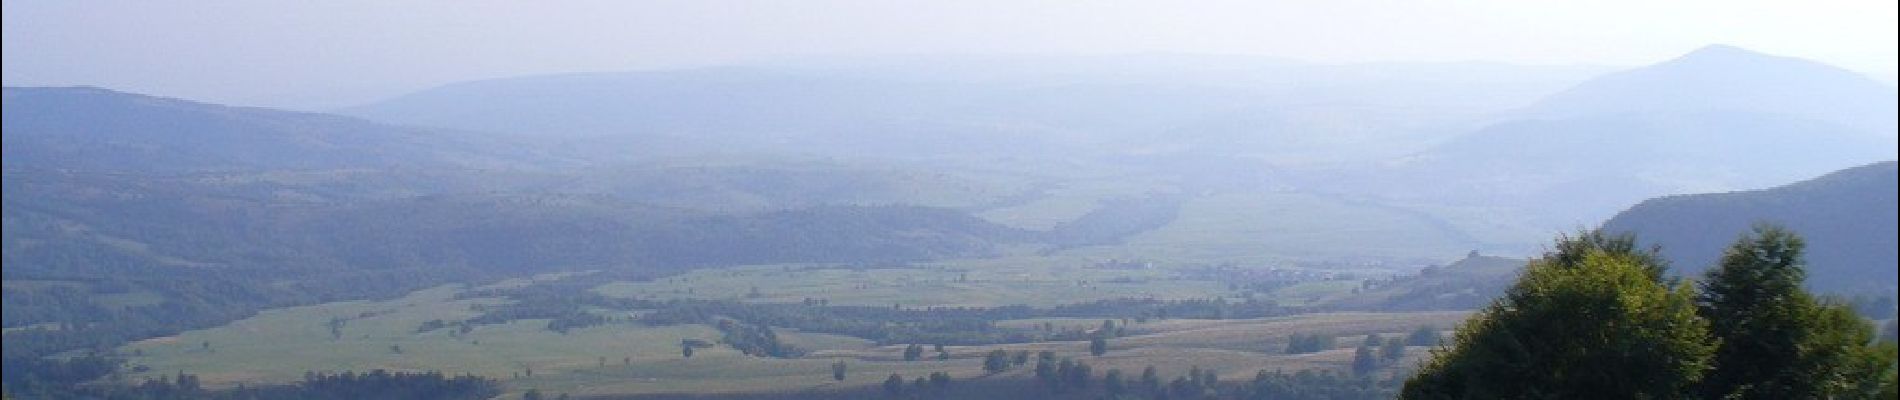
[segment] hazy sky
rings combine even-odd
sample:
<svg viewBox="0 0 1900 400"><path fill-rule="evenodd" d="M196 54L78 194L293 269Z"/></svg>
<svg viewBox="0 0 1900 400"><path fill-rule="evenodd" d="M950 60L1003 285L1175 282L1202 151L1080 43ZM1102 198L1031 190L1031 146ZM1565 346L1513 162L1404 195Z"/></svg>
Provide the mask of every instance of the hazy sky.
<svg viewBox="0 0 1900 400"><path fill-rule="evenodd" d="M9 85L88 85L227 103L319 108L357 103L453 81L541 73L682 67L801 55L1038 53L1075 54L1158 52L1266 55L1320 62L1489 60L1519 63L1637 65L1659 61L1710 43L1724 43L1776 54L1807 58L1885 76L1896 70L1896 2L1892 0L1606 0L1565 2L1460 0L1166 1L1147 2L982 0L908 1L4 1L4 84Z"/></svg>

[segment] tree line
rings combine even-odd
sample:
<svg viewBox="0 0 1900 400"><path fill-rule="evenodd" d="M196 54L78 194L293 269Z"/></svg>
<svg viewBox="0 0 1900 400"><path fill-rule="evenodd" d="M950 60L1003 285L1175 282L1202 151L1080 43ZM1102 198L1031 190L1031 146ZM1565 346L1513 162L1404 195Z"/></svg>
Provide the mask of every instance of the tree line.
<svg viewBox="0 0 1900 400"><path fill-rule="evenodd" d="M377 400L467 400L492 398L501 394L501 385L495 380L471 375L447 376L438 372L394 372L378 369L364 373L348 372L335 373L307 372L300 382L281 385L243 386L227 389L209 389L204 387L197 376L183 373L168 377L150 378L134 384L66 385L19 385L11 380L7 389L7 396L25 398L78 398L110 400L308 400L350 399Z"/></svg>

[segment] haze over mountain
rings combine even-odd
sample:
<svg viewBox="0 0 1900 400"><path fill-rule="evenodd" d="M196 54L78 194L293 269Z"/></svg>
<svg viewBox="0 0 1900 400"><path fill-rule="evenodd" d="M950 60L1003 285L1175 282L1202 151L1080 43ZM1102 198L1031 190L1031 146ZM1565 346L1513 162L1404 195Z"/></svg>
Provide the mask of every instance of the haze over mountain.
<svg viewBox="0 0 1900 400"><path fill-rule="evenodd" d="M1867 1L1286 1L1118 2L614 1L49 2L4 0L0 141L0 399L987 399L1737 398L1893 398L1900 199L1900 90L1893 87L1900 3ZM1658 273L1697 278L1724 247L1751 260L1685 286ZM1778 262L1798 233L1812 247L1802 270ZM1728 243L1759 220L1789 226L1748 243ZM1666 251L1652 255L1611 234L1626 231Z"/></svg>
<svg viewBox="0 0 1900 400"><path fill-rule="evenodd" d="M83 87L59 88L8 88L4 89L4 157L5 168L17 167L155 172L231 170L375 168L443 168L520 167L541 159L519 147L497 145L481 134L394 126L332 115L217 105Z"/></svg>
<svg viewBox="0 0 1900 400"><path fill-rule="evenodd" d="M1757 223L1781 224L1806 238L1808 284L1818 290L1835 293L1894 294L1900 273L1900 240L1895 239L1900 225L1896 210L1900 194L1900 171L1892 161L1846 169L1801 182L1762 190L1670 196L1647 200L1615 216L1602 225L1605 231L1634 233L1643 244L1661 245L1663 256L1673 262L1672 269L1692 277L1715 264L1726 247Z"/></svg>
<svg viewBox="0 0 1900 400"><path fill-rule="evenodd" d="M1893 159L1895 89L1843 70L1810 61L1766 55L1726 46L1712 46L1660 64L1609 74L1553 95L1521 111L1502 115L1513 117L1363 173L1366 184L1349 189L1393 199L1517 210L1535 230L1557 231L1603 219L1628 204L1659 195L1761 188L1786 183L1851 166ZM1499 218L1485 217L1481 223L1496 224Z"/></svg>
<svg viewBox="0 0 1900 400"><path fill-rule="evenodd" d="M1459 129L1465 121L1514 107L1588 77L1600 69L1588 67L1544 67L1478 63L1314 65L1272 59L1143 55L1108 57L1049 57L941 58L841 61L812 60L703 69L535 76L458 83L340 111L347 114L383 121L542 136L643 138L674 151L710 148L885 156L967 154L1038 155L1192 151L1334 158L1344 155L1395 154Z"/></svg>
<svg viewBox="0 0 1900 400"><path fill-rule="evenodd" d="M1530 116L1552 118L1631 113L1711 112L1716 111L1764 113L1824 121L1856 129L1893 147L1897 117L1896 89L1859 73L1809 60L1764 54L1727 45L1710 45L1671 60L1647 67L1614 73L1593 79L1544 99L1526 111Z"/></svg>

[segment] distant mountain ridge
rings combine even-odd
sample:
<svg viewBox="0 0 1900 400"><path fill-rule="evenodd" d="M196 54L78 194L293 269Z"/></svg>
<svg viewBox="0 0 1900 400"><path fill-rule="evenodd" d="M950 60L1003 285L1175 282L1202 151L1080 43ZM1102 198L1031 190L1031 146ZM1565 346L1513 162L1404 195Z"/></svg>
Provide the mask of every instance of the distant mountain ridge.
<svg viewBox="0 0 1900 400"><path fill-rule="evenodd" d="M1408 146L1443 131L1427 130L1514 107L1592 76L1599 69L1485 64L1427 64L1309 65L1276 60L1130 57L1006 58L993 59L910 59L881 62L807 62L684 69L530 76L453 83L336 112L381 121L546 137L642 137L676 151L699 151L709 148L883 156L998 155L1043 155L1070 152L1131 152L1186 151L1290 153L1340 148L1390 146L1399 138ZM1325 128L1330 135L1297 134Z"/></svg>
<svg viewBox="0 0 1900 400"><path fill-rule="evenodd" d="M483 142L483 136L387 125L348 117L257 108L225 106L86 87L8 87L4 89L4 127L0 131L0 140L4 140L4 163L7 168L31 168L165 172L233 170L423 167L439 168L518 167L537 158L514 147Z"/></svg>
<svg viewBox="0 0 1900 400"><path fill-rule="evenodd" d="M1600 76L1548 97L1529 108L1531 116L1559 118L1598 114L1673 112L1740 111L1779 114L1829 122L1855 128L1891 144L1896 127L1896 109L1900 107L1896 89L1856 72L1808 60L1764 54L1726 45L1711 45L1659 64Z"/></svg>
<svg viewBox="0 0 1900 400"><path fill-rule="evenodd" d="M1757 189L1783 184L1850 167L1895 158L1895 89L1847 70L1805 60L1763 54L1727 46L1711 46L1659 64L1608 74L1550 96L1503 120L1370 171L1356 190L1387 198L1522 210L1527 232L1553 232L1599 221L1640 200L1663 195ZM1488 220L1467 224L1494 224Z"/></svg>
<svg viewBox="0 0 1900 400"><path fill-rule="evenodd" d="M1836 293L1894 293L1900 262L1896 232L1900 227L1896 202L1900 200L1900 171L1892 160L1843 170L1805 181L1764 190L1671 196L1644 201L1606 221L1602 227L1605 231L1634 233L1642 243L1660 245L1664 256L1673 262L1673 270L1692 276L1715 264L1724 248L1758 222L1779 223L1804 236L1808 245L1809 286L1822 291Z"/></svg>

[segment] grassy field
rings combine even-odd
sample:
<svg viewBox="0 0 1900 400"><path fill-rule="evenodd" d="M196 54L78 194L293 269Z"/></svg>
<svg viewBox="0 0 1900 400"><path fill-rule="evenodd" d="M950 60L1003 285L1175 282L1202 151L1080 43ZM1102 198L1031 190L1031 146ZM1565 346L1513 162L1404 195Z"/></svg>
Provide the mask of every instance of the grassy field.
<svg viewBox="0 0 1900 400"><path fill-rule="evenodd" d="M1129 336L1109 340L1110 352L1100 357L1088 355L1086 341L986 346L951 346L951 360L902 362L902 346L880 346L860 338L780 329L782 341L811 352L798 360L748 357L723 346L698 350L690 359L680 355L682 338L716 342L721 333L704 325L648 326L623 321L557 333L544 329L546 320L522 320L478 327L464 336L441 330L417 333L417 327L430 320L456 321L479 315L470 307L508 302L500 298L455 299L463 286L442 286L388 301L354 301L272 310L225 326L137 342L122 348L139 371L130 380L182 372L197 374L210 386L296 381L307 371L437 370L450 374L473 374L502 379L512 393L528 390L579 395L820 391L881 383L892 372L911 378L945 371L960 380L1027 375L1026 367L994 376L981 371L981 357L990 350L1049 351L1087 361L1100 372L1115 367L1134 374L1151 364L1170 377L1196 366L1221 371L1226 379L1247 379L1257 370L1344 369L1359 338L1368 333L1401 334L1421 325L1451 328L1464 313L1322 314L1255 320L1159 320L1125 326ZM1303 195L1258 194L1198 196L1187 203L1175 223L1131 238L1126 245L1078 249L1045 256L1026 251L1008 257L857 268L835 265L771 265L702 269L651 281L604 282L591 290L612 297L655 299L697 298L786 303L825 298L831 305L930 307L1027 305L1042 307L1117 298L1202 299L1245 295L1225 280L1192 277L1188 269L1205 262L1251 262L1284 267L1306 255L1325 254L1356 244L1372 246L1376 257L1453 256L1466 250L1456 238L1435 236L1430 226L1401 213L1341 205L1313 208L1326 201ZM1048 227L1055 223L1022 216L1063 215L1062 221L1087 212L1102 198L1128 194L1112 183L1062 187L1027 203L990 211L985 217L1023 227ZM1258 294L1289 306L1353 296L1358 279L1305 282ZM1312 354L1282 354L1288 334L1320 333L1340 336L1341 348ZM1002 320L1002 328L1034 328L1046 322L1064 328L1098 326L1101 318ZM1105 269L1096 265L1109 259L1168 260L1149 269ZM489 287L509 287L572 276L567 274L508 280ZM849 366L845 381L831 380L830 365L841 359ZM1348 233L1313 233L1311 228L1324 222L1344 227ZM1328 271L1388 273L1377 266L1347 266ZM110 300L130 304L146 300L129 293ZM336 318L347 321L334 337L327 323ZM1390 232L1375 227L1407 226Z"/></svg>
<svg viewBox="0 0 1900 400"><path fill-rule="evenodd" d="M977 306L1024 305L1045 306L1124 297L1175 299L1232 295L1223 282L1178 279L1175 272L1163 268L1140 270L1116 270L1092 268L1096 260L1079 257L1017 257L981 260L968 260L922 264L907 268L861 269L797 265L746 267L697 270L677 276L646 282L616 282L601 286L595 290L610 297L655 298L745 299L762 302L800 302L807 298L827 298L832 305ZM747 298L755 286L760 296Z"/></svg>
<svg viewBox="0 0 1900 400"><path fill-rule="evenodd" d="M460 337L441 331L416 333L417 326L431 319L453 320L475 316L470 305L499 303L499 299L454 299L459 287L443 286L389 301L344 302L274 310L224 326L138 342L121 348L142 371L128 379L154 377L182 371L200 375L209 386L295 381L306 371L431 370L454 374L469 373L503 379L514 392L533 388L552 393L611 394L820 390L838 385L873 385L894 372L911 378L943 370L962 380L983 378L979 358L992 349L1033 352L1047 350L1095 364L1100 372L1112 367L1133 371L1154 364L1165 373L1178 373L1196 365L1240 376L1262 369L1340 368L1350 361L1350 349L1303 355L1279 354L1289 333L1325 333L1347 336L1375 333L1403 333L1418 325L1452 326L1462 313L1328 314L1256 320L1167 320L1129 325L1130 336L1110 340L1110 353L1101 357L1087 356L1085 342L1056 342L1013 345L949 347L953 360L901 362L902 346L875 346L864 339L784 330L784 341L814 351L800 360L747 357L724 347L701 349L691 359L681 357L678 342L687 337L716 342L718 332L704 325L646 326L622 322L580 329L562 335L543 329L544 320L526 320L480 327ZM830 380L830 363L845 359L849 371L843 383ZM1094 326L1100 319L1054 319L1059 325ZM326 324L334 317L349 320L335 339ZM776 270L762 267L733 271L735 278ZM1000 322L1004 327L1040 325L1044 319ZM1341 338L1340 344L1355 343L1357 339Z"/></svg>

